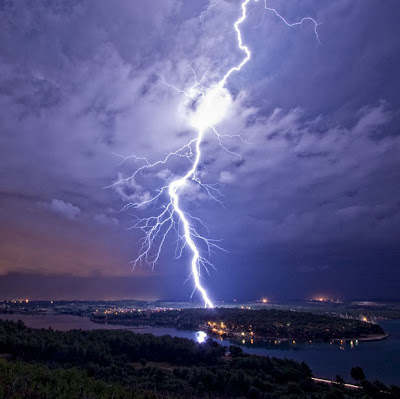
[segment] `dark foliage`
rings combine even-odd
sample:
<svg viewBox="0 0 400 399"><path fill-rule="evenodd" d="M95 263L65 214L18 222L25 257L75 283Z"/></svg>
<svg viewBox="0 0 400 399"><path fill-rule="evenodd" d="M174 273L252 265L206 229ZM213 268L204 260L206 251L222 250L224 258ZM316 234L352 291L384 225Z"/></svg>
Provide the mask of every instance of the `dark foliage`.
<svg viewBox="0 0 400 399"><path fill-rule="evenodd" d="M358 391L350 391L339 385L334 386L315 384L311 379L311 371L306 364L289 360L247 355L234 347L230 347L231 356L227 356L223 347L210 340L200 345L190 340L167 336L161 337L116 330L75 331L63 332L42 329L38 330L28 328L21 322L0 321L0 352L9 359L0 361L0 398L122 398L262 398L341 398L384 397L397 398L394 387L390 393L381 393L383 386L376 382Z"/></svg>
<svg viewBox="0 0 400 399"><path fill-rule="evenodd" d="M365 378L365 374L362 368L357 366L358 367L353 367L351 370L351 376L354 380L359 381L364 380Z"/></svg>

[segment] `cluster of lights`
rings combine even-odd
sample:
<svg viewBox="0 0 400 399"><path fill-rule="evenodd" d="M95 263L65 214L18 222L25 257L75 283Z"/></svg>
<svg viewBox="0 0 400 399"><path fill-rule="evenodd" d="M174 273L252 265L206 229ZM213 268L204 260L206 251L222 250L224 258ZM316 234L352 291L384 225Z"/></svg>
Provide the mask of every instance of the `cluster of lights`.
<svg viewBox="0 0 400 399"><path fill-rule="evenodd" d="M111 309L105 309L103 313L107 315L110 314L114 314L116 315L120 313L122 314L127 313L134 313L136 312L141 313L142 311L142 309L129 309L117 308L113 308ZM100 312L96 309L95 313L99 313Z"/></svg>
<svg viewBox="0 0 400 399"><path fill-rule="evenodd" d="M11 303L15 304L20 303L20 304L25 303L27 304L31 301L28 299L14 299L12 300L0 300L0 302ZM48 301L52 304L53 304L53 301ZM42 302L44 301L40 301L38 302Z"/></svg>
<svg viewBox="0 0 400 399"><path fill-rule="evenodd" d="M145 314L155 313L166 312L174 310L180 311L182 309L175 308L169 307L171 308L163 308L165 307L159 308L146 309L126 308L119 308L113 307L115 308L110 308L103 311L102 312L102 313L107 314L113 314L140 313L147 313ZM94 313L98 313L100 312L97 308Z"/></svg>
<svg viewBox="0 0 400 399"><path fill-rule="evenodd" d="M241 339L242 344L246 344L246 338L250 338L250 343L253 344L254 342L254 333L252 330L252 325L248 326L248 332L242 331L239 333L233 333L235 332L229 330L226 324L222 321L220 322L208 321L207 324L208 328L211 329L212 333L220 336L221 338L229 333L233 335L238 335ZM243 325L239 326L243 329ZM232 325L232 329L236 328Z"/></svg>
<svg viewBox="0 0 400 399"><path fill-rule="evenodd" d="M329 297L325 295L317 295L319 296L315 296L309 300L312 300L310 301L325 302L331 302L340 303L344 301L341 299L337 299Z"/></svg>
<svg viewBox="0 0 400 399"><path fill-rule="evenodd" d="M215 322L209 321L208 320L208 325L211 329L212 332L221 336L226 334L227 332L227 327L225 323L221 322L219 324Z"/></svg>
<svg viewBox="0 0 400 399"><path fill-rule="evenodd" d="M3 301L3 300L0 302L4 302L8 303L8 302L16 304L17 303L21 303L19 304L25 303L29 303L29 299L19 299L17 300L13 300L7 301L9 300Z"/></svg>

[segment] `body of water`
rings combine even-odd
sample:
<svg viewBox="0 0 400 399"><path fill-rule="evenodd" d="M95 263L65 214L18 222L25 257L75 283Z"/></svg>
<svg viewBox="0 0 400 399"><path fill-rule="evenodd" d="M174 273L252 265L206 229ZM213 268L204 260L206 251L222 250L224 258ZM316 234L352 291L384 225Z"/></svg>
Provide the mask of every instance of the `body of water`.
<svg viewBox="0 0 400 399"><path fill-rule="evenodd" d="M307 362L316 377L334 379L337 374L341 375L347 381L351 381L350 372L352 367L359 366L364 369L367 379L371 380L378 379L388 384L400 385L400 320L388 320L380 323L386 332L390 334L389 338L384 340L368 342L358 342L340 344L318 343L273 344L253 345L249 343L241 346L246 353L282 358L287 358ZM206 333L180 330L173 328L139 328L116 325L106 325L93 323L88 319L75 316L63 315L47 315L37 316L16 314L12 315L5 315L1 314L0 319L21 320L29 327L36 328L50 328L63 331L74 329L92 330L97 329L120 329L132 331L139 333L149 333L159 336L168 334L172 336L191 339L200 342L207 338ZM227 340L217 342L227 346L232 343Z"/></svg>

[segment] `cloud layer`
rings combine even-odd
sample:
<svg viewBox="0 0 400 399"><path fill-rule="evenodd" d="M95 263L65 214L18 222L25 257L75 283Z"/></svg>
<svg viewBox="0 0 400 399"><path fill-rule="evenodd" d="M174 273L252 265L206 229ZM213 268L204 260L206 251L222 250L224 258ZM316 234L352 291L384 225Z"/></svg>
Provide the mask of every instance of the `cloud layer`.
<svg viewBox="0 0 400 399"><path fill-rule="evenodd" d="M219 184L225 208L210 200L197 186L191 185L183 196L184 208L207 223L212 237L221 239L229 254L221 253L213 258L217 268L206 281L216 298L249 297L270 293L278 297L297 297L321 290L347 296L395 296L399 287L385 289L377 276L384 268L388 280L398 280L400 221L400 138L399 133L400 83L397 70L400 54L396 16L400 10L398 2L389 0L384 3L342 0L327 5L314 0L270 1L290 21L309 14L320 22L321 46L315 39L311 25L290 28L255 4L243 29L245 40L253 51L253 58L244 71L234 76L228 86L233 99L228 118L218 128L222 134L241 134L245 141L227 138L224 143L231 153L222 150L215 136L208 131L203 148L204 166L200 175L205 182ZM0 103L1 111L0 156L0 272L56 276L132 276L132 298L146 274L159 283L149 284L150 297L189 296L192 286L181 287L189 272L185 257L176 262L173 258L172 237L154 273L145 269L132 272L129 262L136 257L141 234L129 230L135 214L120 211L128 201L148 198L161 183L178 175L189 166L182 158L114 189L109 186L121 177L129 175L139 163L132 158L120 163L128 155L146 156L151 162L187 143L195 134L181 105L183 96L166 83L184 90L194 84L195 77L211 84L242 56L237 48L232 24L241 11L238 1L222 1L198 18L208 4L169 0L108 2L79 0L72 2L24 1L4 4L0 9ZM340 283L344 272L351 280L362 276L362 287Z"/></svg>

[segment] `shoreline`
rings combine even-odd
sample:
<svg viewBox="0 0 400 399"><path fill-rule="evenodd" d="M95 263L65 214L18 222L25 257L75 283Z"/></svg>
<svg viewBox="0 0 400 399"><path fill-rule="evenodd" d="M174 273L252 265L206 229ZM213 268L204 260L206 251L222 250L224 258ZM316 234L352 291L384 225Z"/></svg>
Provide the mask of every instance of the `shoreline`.
<svg viewBox="0 0 400 399"><path fill-rule="evenodd" d="M259 340L263 342L268 342L275 341L279 343L290 343L295 340L298 343L324 343L333 342L337 343L346 342L356 341L361 342L371 342L383 340L387 339L391 334L381 334L379 335L374 335L362 337L346 338L334 338L323 340L325 339L318 339L296 338L295 337L289 338L265 337L253 336L249 339L255 339ZM229 340L239 340L246 337L230 335L226 335L225 338ZM217 334L207 331L210 336L214 338L221 337Z"/></svg>
<svg viewBox="0 0 400 399"><path fill-rule="evenodd" d="M361 337L357 338L359 340L357 341L368 342L377 341L386 339L391 335L387 333L385 333L386 334L373 335L365 337Z"/></svg>
<svg viewBox="0 0 400 399"><path fill-rule="evenodd" d="M1 313L0 318L4 320L7 316L14 316L18 315L32 317L39 317L53 316L62 318L63 317L76 317L81 319L85 319L97 325L112 326L116 329L123 329L125 328L131 330L146 328L150 329L169 328L174 328L178 330L186 330L194 332L201 330L207 332L208 336L215 338L221 336L212 332L209 328L205 328L205 326L199 326L195 328L183 328L180 326L173 325L167 326L155 326L147 325L111 323L92 319L91 317L66 314L36 314L14 313ZM388 338L391 334L379 334L348 338L335 338L323 339L291 337L266 337L254 335L250 337L249 336L243 337L234 333L224 334L226 339L240 340L244 338L249 339L255 339L263 341L277 341L280 343L290 343L290 341L295 341L304 343L311 341L314 343L331 342L348 342L352 341L367 342L380 341Z"/></svg>

